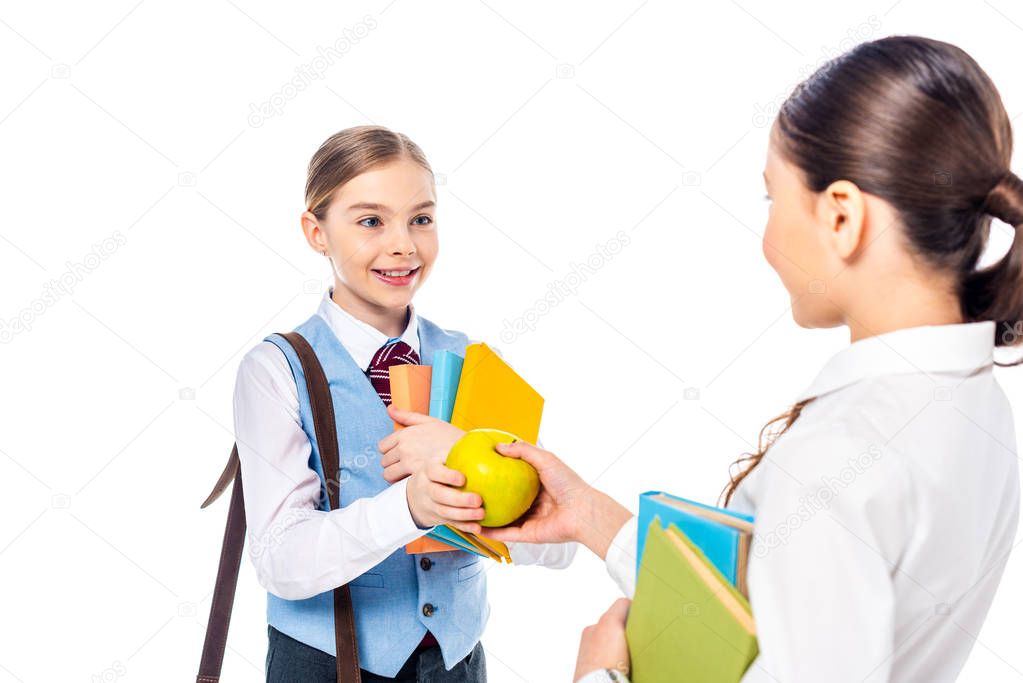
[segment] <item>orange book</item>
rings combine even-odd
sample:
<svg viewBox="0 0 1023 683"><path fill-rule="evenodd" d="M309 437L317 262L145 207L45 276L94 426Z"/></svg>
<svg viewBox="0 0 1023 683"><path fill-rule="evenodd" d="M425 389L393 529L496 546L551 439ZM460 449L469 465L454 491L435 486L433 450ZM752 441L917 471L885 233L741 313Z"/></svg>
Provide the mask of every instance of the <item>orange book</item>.
<svg viewBox="0 0 1023 683"><path fill-rule="evenodd" d="M414 554L443 552L457 550L455 548L439 540L438 540L425 535L407 544L405 548L407 554Z"/></svg>
<svg viewBox="0 0 1023 683"><path fill-rule="evenodd" d="M432 366L423 365L402 364L389 367L391 404L400 409L429 415L430 407L430 392L432 376ZM398 423L394 422L395 431L404 427Z"/></svg>

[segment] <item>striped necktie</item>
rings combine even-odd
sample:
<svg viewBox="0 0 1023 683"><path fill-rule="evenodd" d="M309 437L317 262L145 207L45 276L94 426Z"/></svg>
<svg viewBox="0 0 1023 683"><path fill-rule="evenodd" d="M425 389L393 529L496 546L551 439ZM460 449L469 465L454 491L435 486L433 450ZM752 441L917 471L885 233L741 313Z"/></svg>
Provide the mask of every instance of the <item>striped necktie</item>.
<svg viewBox="0 0 1023 683"><path fill-rule="evenodd" d="M412 349L410 345L402 341L385 344L375 354L366 373L372 384L385 405L390 405L391 401L389 369L392 365L407 364L420 365L419 355Z"/></svg>

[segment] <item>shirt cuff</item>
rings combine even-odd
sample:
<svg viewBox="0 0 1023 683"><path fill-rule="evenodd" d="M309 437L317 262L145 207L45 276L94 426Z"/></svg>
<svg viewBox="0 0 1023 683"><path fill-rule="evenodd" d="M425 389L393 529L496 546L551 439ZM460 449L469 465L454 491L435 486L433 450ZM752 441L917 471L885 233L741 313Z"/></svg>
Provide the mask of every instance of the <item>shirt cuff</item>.
<svg viewBox="0 0 1023 683"><path fill-rule="evenodd" d="M575 683L629 683L629 679L623 674L619 672L610 673L605 669L601 669L590 672L579 679Z"/></svg>
<svg viewBox="0 0 1023 683"><path fill-rule="evenodd" d="M637 516L632 516L622 527L612 540L608 548L605 560L606 569L626 597L632 598L635 592L636 572L636 557L638 520Z"/></svg>
<svg viewBox="0 0 1023 683"><path fill-rule="evenodd" d="M422 536L436 527L421 528L417 525L408 506L407 493L407 476L378 494L375 501L383 508L380 514L373 514L369 516L373 537L380 548L392 550L402 546Z"/></svg>

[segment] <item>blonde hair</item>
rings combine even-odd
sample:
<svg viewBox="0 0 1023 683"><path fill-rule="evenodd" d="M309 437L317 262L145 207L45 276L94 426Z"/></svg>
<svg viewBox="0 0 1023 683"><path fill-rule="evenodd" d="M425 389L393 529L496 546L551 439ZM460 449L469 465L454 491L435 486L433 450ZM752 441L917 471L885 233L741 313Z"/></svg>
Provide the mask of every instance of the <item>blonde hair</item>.
<svg viewBox="0 0 1023 683"><path fill-rule="evenodd" d="M374 167L397 159L406 158L410 159L432 174L432 170L421 148L405 135L381 126L358 126L345 129L333 135L323 142L310 161L305 189L306 208L319 219L323 219L336 190L348 181Z"/></svg>

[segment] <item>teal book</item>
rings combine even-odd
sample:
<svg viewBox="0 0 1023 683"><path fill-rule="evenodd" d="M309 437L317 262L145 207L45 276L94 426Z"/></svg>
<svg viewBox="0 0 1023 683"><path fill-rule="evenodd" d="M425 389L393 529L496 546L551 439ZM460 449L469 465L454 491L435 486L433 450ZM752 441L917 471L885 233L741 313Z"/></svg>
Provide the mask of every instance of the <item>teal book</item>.
<svg viewBox="0 0 1023 683"><path fill-rule="evenodd" d="M463 358L455 353L444 350L437 350L433 358L430 398L430 416L450 422L460 381L463 364Z"/></svg>
<svg viewBox="0 0 1023 683"><path fill-rule="evenodd" d="M650 491L640 495L637 542L637 576L640 569L640 564L650 523L656 516L660 518L662 527L674 524L697 546L711 562L741 594L748 595L746 583L746 568L753 530L753 517L731 510L706 505L658 491Z"/></svg>
<svg viewBox="0 0 1023 683"><path fill-rule="evenodd" d="M436 527L426 535L430 537L448 544L465 551L478 555L482 557L489 558L489 556L481 552L470 544L448 527L443 525Z"/></svg>

